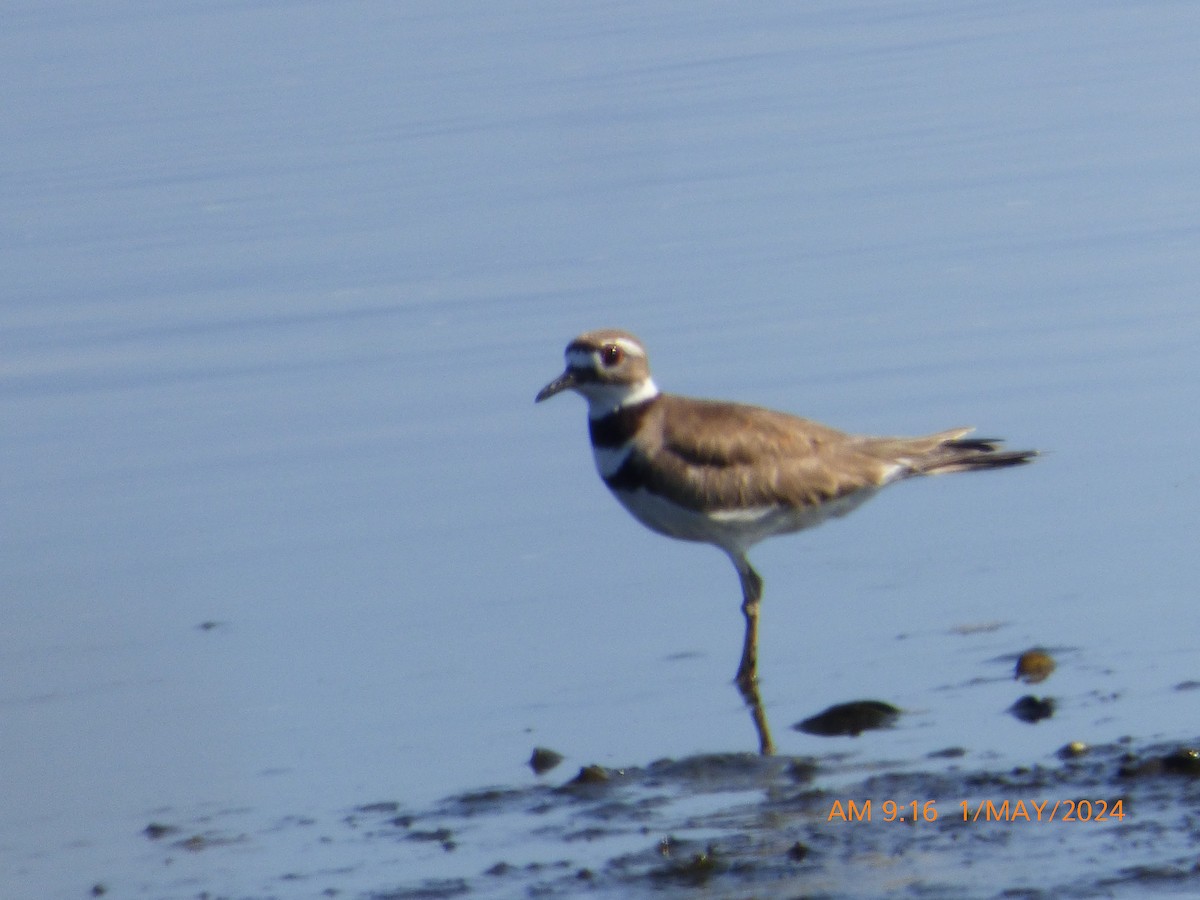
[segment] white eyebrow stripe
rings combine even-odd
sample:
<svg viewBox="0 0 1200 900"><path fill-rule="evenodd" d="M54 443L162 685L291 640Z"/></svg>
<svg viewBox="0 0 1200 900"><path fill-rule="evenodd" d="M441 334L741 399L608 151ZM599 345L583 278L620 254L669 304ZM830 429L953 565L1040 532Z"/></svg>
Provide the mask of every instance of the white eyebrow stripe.
<svg viewBox="0 0 1200 900"><path fill-rule="evenodd" d="M584 350L575 346L566 351L565 355L568 367L579 368L600 368L599 349ZM640 358L646 358L645 350L636 342L626 338L618 337L605 342L606 345L615 345L628 354Z"/></svg>

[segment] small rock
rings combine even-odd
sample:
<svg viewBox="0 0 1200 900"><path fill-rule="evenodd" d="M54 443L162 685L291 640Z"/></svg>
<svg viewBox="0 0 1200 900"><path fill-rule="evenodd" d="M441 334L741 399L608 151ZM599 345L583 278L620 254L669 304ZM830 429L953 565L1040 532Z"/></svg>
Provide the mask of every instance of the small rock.
<svg viewBox="0 0 1200 900"><path fill-rule="evenodd" d="M1057 752L1058 758L1066 760L1078 758L1086 754L1090 748L1086 743L1079 741L1073 741L1060 748Z"/></svg>
<svg viewBox="0 0 1200 900"><path fill-rule="evenodd" d="M1052 698L1038 698L1032 695L1025 695L1018 699L1008 710L1013 716L1021 721L1032 724L1052 716L1054 709L1054 702Z"/></svg>
<svg viewBox="0 0 1200 900"><path fill-rule="evenodd" d="M793 726L794 730L820 736L857 736L867 730L887 728L894 724L901 713L899 709L882 701L870 700L862 700L831 706L820 713L802 721Z"/></svg>
<svg viewBox="0 0 1200 900"><path fill-rule="evenodd" d="M564 759L563 755L553 750L537 746L533 751L528 764L535 774L540 775L558 766Z"/></svg>
<svg viewBox="0 0 1200 900"><path fill-rule="evenodd" d="M598 765L582 766L579 772L569 783L574 785L597 784L606 783L609 779L609 775L606 769Z"/></svg>
<svg viewBox="0 0 1200 900"><path fill-rule="evenodd" d="M1200 776L1200 750L1186 747L1181 747L1165 755L1153 756L1140 760L1131 753L1124 754L1117 775L1123 778L1151 777L1166 774L1194 777Z"/></svg>
<svg viewBox="0 0 1200 900"><path fill-rule="evenodd" d="M1042 682L1052 674L1056 667L1055 661L1046 651L1040 648L1032 648L1022 653L1018 658L1015 669L1014 678L1032 684Z"/></svg>
<svg viewBox="0 0 1200 900"><path fill-rule="evenodd" d="M788 849L787 854L788 858L793 861L799 862L805 859L809 852L809 848L801 842L797 841Z"/></svg>
<svg viewBox="0 0 1200 900"><path fill-rule="evenodd" d="M1200 751L1193 748L1180 748L1163 757L1162 762L1164 771L1170 774L1180 774L1194 777L1200 775Z"/></svg>
<svg viewBox="0 0 1200 900"><path fill-rule="evenodd" d="M158 840L166 836L174 833L178 831L176 827L160 823L152 822L143 829L143 833L151 840Z"/></svg>

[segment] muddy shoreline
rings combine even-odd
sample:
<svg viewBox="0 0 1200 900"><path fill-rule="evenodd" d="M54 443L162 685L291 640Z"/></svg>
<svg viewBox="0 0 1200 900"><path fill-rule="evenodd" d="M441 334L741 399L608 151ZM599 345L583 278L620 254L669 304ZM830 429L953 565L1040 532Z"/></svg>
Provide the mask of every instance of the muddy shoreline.
<svg viewBox="0 0 1200 900"><path fill-rule="evenodd" d="M153 822L143 836L158 848L167 870L177 857L201 857L216 865L225 854L252 855L255 842L313 842L355 851L361 864L289 871L257 878L258 887L224 893L200 879L159 896L218 897L340 896L376 900L423 900L453 897L882 897L1127 897L1200 893L1200 820L1193 814L1200 797L1200 742L1141 746L1128 739L1104 746L1066 748L1050 760L1003 770L974 765L951 748L935 753L907 772L888 765L864 766L844 757L762 756L750 753L702 755L632 767L560 766L526 787L494 787L460 793L422 810L389 799L362 803L323 822L297 817L261 831L212 828L210 823ZM103 881L95 882L95 896L108 891Z"/></svg>

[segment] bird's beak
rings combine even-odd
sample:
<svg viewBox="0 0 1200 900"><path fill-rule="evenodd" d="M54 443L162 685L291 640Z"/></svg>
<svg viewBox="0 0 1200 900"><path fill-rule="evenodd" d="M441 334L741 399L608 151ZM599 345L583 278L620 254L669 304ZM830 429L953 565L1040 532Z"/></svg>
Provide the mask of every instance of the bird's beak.
<svg viewBox="0 0 1200 900"><path fill-rule="evenodd" d="M535 398L535 402L541 402L563 391L574 388L578 383L578 378L572 370L568 369L540 390Z"/></svg>

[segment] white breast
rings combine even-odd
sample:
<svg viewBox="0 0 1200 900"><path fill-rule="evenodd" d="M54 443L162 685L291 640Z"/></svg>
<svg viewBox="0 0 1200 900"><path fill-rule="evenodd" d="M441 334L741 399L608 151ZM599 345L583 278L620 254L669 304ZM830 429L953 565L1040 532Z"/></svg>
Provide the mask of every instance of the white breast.
<svg viewBox="0 0 1200 900"><path fill-rule="evenodd" d="M656 531L678 539L710 543L734 553L743 553L755 544L769 537L799 531L819 524L828 518L845 515L871 497L878 489L867 488L817 507L795 508L784 506L766 506L699 512L678 505L659 495L643 489L613 492L622 505L644 525Z"/></svg>

